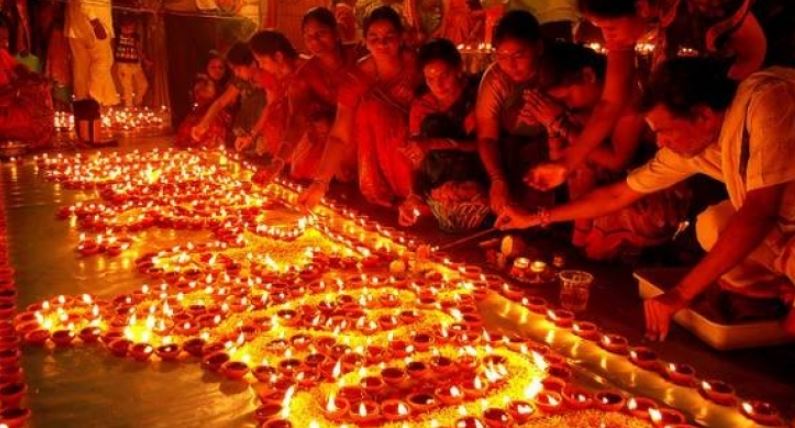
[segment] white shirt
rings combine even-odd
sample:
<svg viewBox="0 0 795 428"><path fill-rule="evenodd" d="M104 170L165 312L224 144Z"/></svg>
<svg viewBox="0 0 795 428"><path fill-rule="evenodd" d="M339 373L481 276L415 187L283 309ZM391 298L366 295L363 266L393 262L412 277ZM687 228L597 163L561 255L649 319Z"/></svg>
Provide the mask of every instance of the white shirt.
<svg viewBox="0 0 795 428"><path fill-rule="evenodd" d="M718 141L694 158L685 158L666 148L660 149L654 159L631 173L627 179L628 186L637 192L649 193L664 189L697 173L706 174L724 183L733 207L738 210L744 203L747 193L759 189L781 184L786 186L779 214L779 226L784 233L795 233L795 68L773 67L751 74L739 87L733 101L726 113Z"/></svg>

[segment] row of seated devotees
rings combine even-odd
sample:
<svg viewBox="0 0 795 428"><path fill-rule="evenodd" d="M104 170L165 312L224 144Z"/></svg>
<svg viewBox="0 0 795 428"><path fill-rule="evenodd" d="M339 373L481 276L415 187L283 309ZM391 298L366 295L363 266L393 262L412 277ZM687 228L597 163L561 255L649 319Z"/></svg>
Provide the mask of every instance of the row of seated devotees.
<svg viewBox="0 0 795 428"><path fill-rule="evenodd" d="M670 239L687 215L693 197L684 180L699 173L723 183L728 199L703 211L696 221L697 238L707 253L671 291L644 302L647 334L651 339L665 339L673 314L714 290L734 320L784 317L784 327L795 334L794 296L795 260L795 142L795 69L763 65L765 39L746 1L733 13L710 16L709 31L696 35L701 51L683 50L675 43L668 14L642 11L635 0L579 0L581 14L602 30L607 48L606 56L576 44L543 39L537 20L527 11L506 12L493 29L495 60L482 76L466 76L457 47L446 39L433 39L416 48L406 44L400 16L387 6L374 9L362 23L366 51L341 43L333 13L321 7L308 11L302 22L304 41L312 57L301 57L283 34L265 29L208 62L207 74L194 85L195 108L178 129L177 144L183 147L233 146L234 150L270 160L253 178L263 184L282 174L310 183L298 201L307 208L315 207L333 180L356 183L361 194L372 204L396 208L401 226L410 227L433 206L453 212L456 204L487 205L496 217L496 228L525 229L560 222L575 222L572 242L593 259L611 259L627 249L656 246ZM659 32L651 59L638 60L635 45L651 21ZM231 69L232 78L224 82L224 67ZM566 187L565 197L553 188ZM705 3L691 0L675 4Z"/></svg>

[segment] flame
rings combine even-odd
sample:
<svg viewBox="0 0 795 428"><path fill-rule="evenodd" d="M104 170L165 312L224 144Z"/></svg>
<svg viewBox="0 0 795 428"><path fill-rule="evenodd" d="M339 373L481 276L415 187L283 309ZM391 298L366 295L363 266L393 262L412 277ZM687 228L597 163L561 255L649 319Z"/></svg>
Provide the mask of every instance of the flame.
<svg viewBox="0 0 795 428"><path fill-rule="evenodd" d="M532 351L532 356L534 364L540 369L544 371L546 371L549 365L543 356L539 353L535 351Z"/></svg>
<svg viewBox="0 0 795 428"><path fill-rule="evenodd" d="M527 404L519 404L516 409L518 414L523 415L529 415L533 413L533 407Z"/></svg>
<svg viewBox="0 0 795 428"><path fill-rule="evenodd" d="M397 411L398 415L403 416L408 415L409 412L407 407L401 402L397 404Z"/></svg>
<svg viewBox="0 0 795 428"><path fill-rule="evenodd" d="M648 411L651 421L655 424L659 424L662 420L662 416L661 412L657 409L652 407L648 409Z"/></svg>
<svg viewBox="0 0 795 428"><path fill-rule="evenodd" d="M457 386L451 386L449 391L451 397L460 397L462 394L460 390Z"/></svg>
<svg viewBox="0 0 795 428"><path fill-rule="evenodd" d="M468 412L464 405L459 405L458 408L458 414L463 417L468 415Z"/></svg>
<svg viewBox="0 0 795 428"><path fill-rule="evenodd" d="M295 386L290 386L285 393L284 398L282 402L282 410L281 415L282 419L289 419L290 405L293 395L295 391Z"/></svg>
<svg viewBox="0 0 795 428"><path fill-rule="evenodd" d="M366 406L365 406L364 402L360 402L358 407L358 411L357 412L360 417L365 417L368 415Z"/></svg>
<svg viewBox="0 0 795 428"><path fill-rule="evenodd" d="M339 407L336 406L335 395L331 394L328 398L326 405L326 410L328 413L332 413L337 411Z"/></svg>
<svg viewBox="0 0 795 428"><path fill-rule="evenodd" d="M532 382L524 389L524 394L527 399L532 399L536 397L540 393L543 388L542 382L540 378L534 378Z"/></svg>
<svg viewBox="0 0 795 428"><path fill-rule="evenodd" d="M339 359L333 368L332 372L332 376L335 380L338 379L341 373L341 364L343 363Z"/></svg>

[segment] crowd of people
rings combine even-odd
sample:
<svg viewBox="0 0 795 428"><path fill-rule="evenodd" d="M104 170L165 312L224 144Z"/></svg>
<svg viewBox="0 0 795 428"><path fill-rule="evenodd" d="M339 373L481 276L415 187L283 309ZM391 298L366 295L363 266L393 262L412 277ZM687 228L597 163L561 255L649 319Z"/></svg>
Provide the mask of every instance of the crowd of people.
<svg viewBox="0 0 795 428"><path fill-rule="evenodd" d="M736 320L787 315L785 326L795 334L795 311L790 311L795 295L795 163L795 69L770 64L765 34L748 1L578 0L579 13L602 33L606 54L564 37L547 38L536 17L524 10L507 10L494 25L490 36L495 61L480 77L466 74L457 44L447 39L408 37L403 17L388 5L372 9L361 24L363 46L344 43L334 12L322 7L310 9L302 20L303 39L310 56L303 56L279 31L263 30L231 48L224 58L214 55L194 87L195 109L179 129L178 145L212 147L223 144L268 160L253 178L263 184L282 174L308 183L298 202L309 210L319 203L333 180L355 184L368 203L395 209L400 225L411 228L422 215L438 214L439 198L470 204L480 201L493 213L494 226L505 230L541 227L560 222L574 222L571 242L592 259L604 260L669 241L686 219L694 193L685 180L700 172L724 184L728 199L705 210L696 220L697 236L707 254L674 289L645 302L648 337L664 340L673 315L717 283Z"/></svg>

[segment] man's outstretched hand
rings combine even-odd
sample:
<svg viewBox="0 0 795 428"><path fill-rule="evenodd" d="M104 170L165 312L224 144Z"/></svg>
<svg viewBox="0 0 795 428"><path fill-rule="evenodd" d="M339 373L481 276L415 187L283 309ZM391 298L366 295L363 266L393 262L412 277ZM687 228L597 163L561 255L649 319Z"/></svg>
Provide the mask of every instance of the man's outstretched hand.
<svg viewBox="0 0 795 428"><path fill-rule="evenodd" d="M529 213L521 209L507 204L495 222L495 227L502 230L525 229L541 225L540 216Z"/></svg>
<svg viewBox="0 0 795 428"><path fill-rule="evenodd" d="M681 295L678 290L674 289L656 297L648 299L644 302L644 306L646 326L646 339L664 341L670 330L670 325L674 315L680 310L687 307L688 303Z"/></svg>

